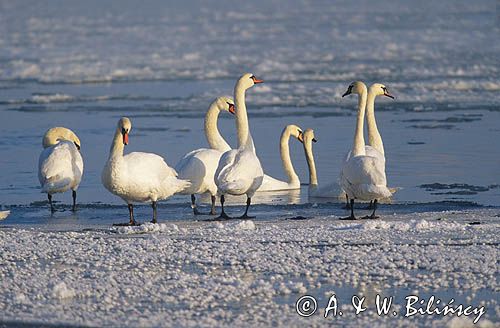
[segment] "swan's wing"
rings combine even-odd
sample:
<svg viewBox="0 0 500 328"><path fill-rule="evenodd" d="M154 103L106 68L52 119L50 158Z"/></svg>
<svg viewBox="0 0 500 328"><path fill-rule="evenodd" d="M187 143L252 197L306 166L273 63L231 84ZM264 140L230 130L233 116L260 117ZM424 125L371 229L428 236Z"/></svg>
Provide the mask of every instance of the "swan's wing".
<svg viewBox="0 0 500 328"><path fill-rule="evenodd" d="M222 157L219 163L218 174L216 172L216 183L221 191L227 191L236 194L242 194L248 191L254 192L261 185L263 177L263 171L260 162L255 154L251 149L244 149L234 150L225 153Z"/></svg>
<svg viewBox="0 0 500 328"><path fill-rule="evenodd" d="M178 178L188 180L191 182L191 187L182 192L186 194L198 193L202 193L209 191L213 194L215 194L217 190L214 180L214 176L222 153L220 151L212 149L198 149L187 154L182 158L176 166L176 170L178 174Z"/></svg>
<svg viewBox="0 0 500 328"><path fill-rule="evenodd" d="M348 194L353 195L361 199L371 200L370 199L390 197L391 193L386 185L385 165L385 161L378 157L364 156L355 156L350 159L343 167L341 175L341 181L342 187Z"/></svg>
<svg viewBox="0 0 500 328"><path fill-rule="evenodd" d="M365 145L365 152L367 156L376 157L377 157L384 161L385 163L385 157L383 154L373 147L369 145ZM350 158L351 158L352 154L352 150L351 150L345 154L343 163L347 163Z"/></svg>
<svg viewBox="0 0 500 328"><path fill-rule="evenodd" d="M282 181L272 177L266 174L264 174L263 179L261 186L256 190L260 192L265 191L271 191L286 190L290 189L290 186L288 182Z"/></svg>
<svg viewBox="0 0 500 328"><path fill-rule="evenodd" d="M142 190L151 190L151 193L158 195L159 199L164 199L189 187L191 182L177 178L177 172L167 164L161 156L152 153L136 152L127 154L123 158L127 172L127 176L132 185L130 186Z"/></svg>
<svg viewBox="0 0 500 328"><path fill-rule="evenodd" d="M71 142L62 141L56 145L44 149L40 155L39 160L39 169L38 176L43 192L48 192L52 193L59 192L63 192L79 184L80 182L83 171L83 161L75 145Z"/></svg>

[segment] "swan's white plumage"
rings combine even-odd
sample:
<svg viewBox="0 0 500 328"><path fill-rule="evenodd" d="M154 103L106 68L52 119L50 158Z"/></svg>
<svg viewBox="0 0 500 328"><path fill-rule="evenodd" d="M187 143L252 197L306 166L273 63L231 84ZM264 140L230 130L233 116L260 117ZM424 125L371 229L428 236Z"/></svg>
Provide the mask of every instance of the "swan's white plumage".
<svg viewBox="0 0 500 328"><path fill-rule="evenodd" d="M190 180L191 186L179 193L186 194L200 194L208 192L214 197L217 193L217 187L214 180L214 175L223 152L231 149L230 147L220 134L217 127L218 116L221 111L232 111L234 104L233 100L228 97L219 97L210 105L205 118L205 135L209 144L212 149L203 148L192 151L188 153L179 161L175 167L180 179Z"/></svg>
<svg viewBox="0 0 500 328"><path fill-rule="evenodd" d="M262 183L263 177L263 171L258 158L253 151L245 148L239 149L231 150L223 154L219 162L218 168L215 174L217 178L216 183L221 194L241 195L246 194L251 198Z"/></svg>
<svg viewBox="0 0 500 328"><path fill-rule="evenodd" d="M65 192L70 189L76 191L81 181L83 173L83 159L76 145L80 146L80 141L72 131L68 129L59 127L50 129L45 135L43 144L45 148L41 153L39 158L38 173L38 177L42 188L42 192L50 194Z"/></svg>
<svg viewBox="0 0 500 328"><path fill-rule="evenodd" d="M252 137L250 133L247 113L245 101L245 91L256 83L261 82L254 77L251 73L245 73L238 81L234 90L236 110L236 123L238 138L238 149L231 150L224 153L219 162L217 170L215 174L215 181L220 194L240 195L245 194L250 199L258 188L261 186L263 178L263 170L260 162L256 154Z"/></svg>
<svg viewBox="0 0 500 328"><path fill-rule="evenodd" d="M294 169L290 156L289 143L289 139L293 137L302 142L302 130L298 125L290 124L283 129L280 139L280 151L281 161L288 181L284 181L277 179L265 174L261 185L257 191L278 191L285 190L300 189L300 180Z"/></svg>
<svg viewBox="0 0 500 328"><path fill-rule="evenodd" d="M7 211L0 211L0 220L3 220L7 218L10 214L10 210L5 210Z"/></svg>
<svg viewBox="0 0 500 328"><path fill-rule="evenodd" d="M127 133L131 130L131 124L129 118L122 118L119 123L111 149L109 158L103 170L101 178L103 184L107 190L121 198L129 204L136 202L154 202L168 198L186 188L190 185L189 181L181 180L177 178L177 172L167 164L161 156L152 153L134 152L123 156L124 145L122 141L122 129L126 129Z"/></svg>
<svg viewBox="0 0 500 328"><path fill-rule="evenodd" d="M348 90L345 95L351 93L355 93L359 94L358 112L354 139L353 148L347 156L348 159L344 162L341 172L340 181L342 188L351 199L370 200L390 197L391 193L387 186L385 171L385 158L375 153L375 156L368 155L366 151L366 145L364 144L363 127L365 116L367 89L364 83L358 81L350 85Z"/></svg>

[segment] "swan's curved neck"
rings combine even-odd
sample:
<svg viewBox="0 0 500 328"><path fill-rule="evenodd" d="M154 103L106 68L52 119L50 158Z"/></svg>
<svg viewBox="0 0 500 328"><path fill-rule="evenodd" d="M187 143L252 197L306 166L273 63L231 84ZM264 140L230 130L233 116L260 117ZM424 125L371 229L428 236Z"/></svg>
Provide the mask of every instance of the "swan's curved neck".
<svg viewBox="0 0 500 328"><path fill-rule="evenodd" d="M375 116L374 106L376 94L370 90L369 90L367 98L366 113L366 117L368 133L368 144L377 150L382 154L384 154L384 148L382 139L377 127Z"/></svg>
<svg viewBox="0 0 500 328"><path fill-rule="evenodd" d="M124 150L123 137L121 132L120 129L117 129L114 136L112 144L110 150L109 156L110 160L111 158L122 157L123 155Z"/></svg>
<svg viewBox="0 0 500 328"><path fill-rule="evenodd" d="M251 137L249 133L249 129L247 113L245 101L245 88L238 83L237 83L234 90L234 95L236 111L236 122L238 138L238 148L249 146L250 145L246 145L251 142Z"/></svg>
<svg viewBox="0 0 500 328"><path fill-rule="evenodd" d="M312 147L312 142L310 141L304 141L304 147L305 151L306 159L309 169L309 186L317 186L318 182L315 164Z"/></svg>
<svg viewBox="0 0 500 328"><path fill-rule="evenodd" d="M288 183L291 184L299 181L298 176L295 171L290 157L289 143L290 135L291 135L290 130L286 128L282 133L280 141L280 153L283 166L285 172L288 178Z"/></svg>
<svg viewBox="0 0 500 328"><path fill-rule="evenodd" d="M352 152L352 157L366 154L365 149L365 144L363 132L364 124L364 119L366 106L367 94L366 88L359 94L358 107L357 121Z"/></svg>
<svg viewBox="0 0 500 328"><path fill-rule="evenodd" d="M217 124L220 111L216 102L213 102L206 114L204 127L205 129L205 135L208 143L211 149L219 150L219 151L223 152L227 151L231 149L230 145L226 142L219 132Z"/></svg>

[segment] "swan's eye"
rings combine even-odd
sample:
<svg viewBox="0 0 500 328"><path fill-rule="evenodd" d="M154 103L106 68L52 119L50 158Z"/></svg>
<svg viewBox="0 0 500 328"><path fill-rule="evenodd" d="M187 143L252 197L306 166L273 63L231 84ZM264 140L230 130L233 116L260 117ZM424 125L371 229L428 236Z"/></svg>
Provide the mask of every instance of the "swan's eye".
<svg viewBox="0 0 500 328"><path fill-rule="evenodd" d="M126 134L127 133L127 129L123 128L122 129L122 134Z"/></svg>
<svg viewBox="0 0 500 328"><path fill-rule="evenodd" d="M249 78L253 80L255 79L255 76L253 75Z"/></svg>

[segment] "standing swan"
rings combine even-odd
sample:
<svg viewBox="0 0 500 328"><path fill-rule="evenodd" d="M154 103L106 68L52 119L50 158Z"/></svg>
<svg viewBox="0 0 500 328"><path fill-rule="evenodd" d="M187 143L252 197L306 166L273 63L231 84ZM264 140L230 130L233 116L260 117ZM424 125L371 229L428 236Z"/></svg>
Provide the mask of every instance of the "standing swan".
<svg viewBox="0 0 500 328"><path fill-rule="evenodd" d="M45 134L43 140L43 145L44 149L40 155L38 176L42 188L42 192L47 193L50 205L51 213L55 211L52 201L52 194L59 193L72 189L73 205L72 210L76 212L76 191L80 184L83 172L83 160L80 151L81 144L79 139L73 131L63 127L55 127L48 130Z"/></svg>
<svg viewBox="0 0 500 328"><path fill-rule="evenodd" d="M378 130L375 115L374 108L375 98L380 95L383 95L393 99L395 98L390 94L385 86L379 83L373 83L368 90L366 105L366 119L368 134L368 145L365 145L365 151L367 156L380 157L384 162L385 167L385 153L382 138ZM348 161L351 156L351 151L349 151L345 158L344 163ZM346 207L350 208L348 197L346 195L347 203ZM397 188L390 188L391 192L392 193L396 192ZM370 208L372 205L372 201L370 201Z"/></svg>
<svg viewBox="0 0 500 328"><path fill-rule="evenodd" d="M287 190L300 189L300 181L298 176L295 171L290 157L289 142L291 135L301 142L303 142L302 135L302 129L296 125L287 125L282 132L280 140L280 154L284 170L288 178L288 181L281 181L264 174L264 176L262 184L257 191L276 191Z"/></svg>
<svg viewBox="0 0 500 328"><path fill-rule="evenodd" d="M338 197L340 189L338 183L335 182L322 185L319 185L316 170L315 163L312 146L312 143L317 141L315 137L313 129L307 128L303 133L303 145L307 163L309 170L309 183L308 196L312 198L334 198Z"/></svg>
<svg viewBox="0 0 500 328"><path fill-rule="evenodd" d="M153 209L153 216L152 223L157 223L157 201L165 199L177 193L190 186L188 181L178 179L176 171L167 165L161 156L152 153L134 152L123 156L124 146L128 144L129 136L132 127L131 122L127 117L122 117L118 122L112 145L111 146L108 160L102 172L101 180L104 186L107 190L123 199L128 205L130 219L129 223L116 225L137 225L133 215L133 202L151 202Z"/></svg>
<svg viewBox="0 0 500 328"><path fill-rule="evenodd" d="M238 138L238 148L224 153L219 162L217 170L215 174L215 182L221 195L221 214L217 219L231 219L224 211L224 194L240 195L247 194L247 199L245 213L239 218L244 219L249 219L248 210L251 203L251 198L262 183L263 177L263 170L259 160L255 152L254 144L249 129L248 119L245 101L245 91L256 84L264 82L250 73L245 73L238 81L234 90L234 94L236 109L236 122Z"/></svg>
<svg viewBox="0 0 500 328"><path fill-rule="evenodd" d="M205 118L205 135L209 144L211 149L202 148L192 151L184 156L175 167L178 174L178 178L191 181L191 186L182 191L181 194L191 194L191 206L195 215L201 214L198 210L196 204L195 194L202 194L208 192L211 196L211 208L210 215L215 215L215 203L217 191L217 186L215 185L214 176L221 156L225 152L231 149L225 140L221 136L217 127L217 121L220 111L224 110L234 114L234 103L231 98L223 97L219 97L210 105Z"/></svg>
<svg viewBox="0 0 500 328"><path fill-rule="evenodd" d="M350 199L351 215L345 219L350 219L355 220L354 211L354 199L369 200L388 197L392 195L386 185L385 166L385 160L377 156L371 156L366 154L363 132L364 119L366 106L367 94L366 86L361 82L354 82L348 88L343 97L352 93L357 93L359 96L357 122L355 132L353 146L351 152L351 156L343 165L340 178L342 187ZM374 202L374 209L372 215L364 218L376 219L375 213L377 206L377 202Z"/></svg>

